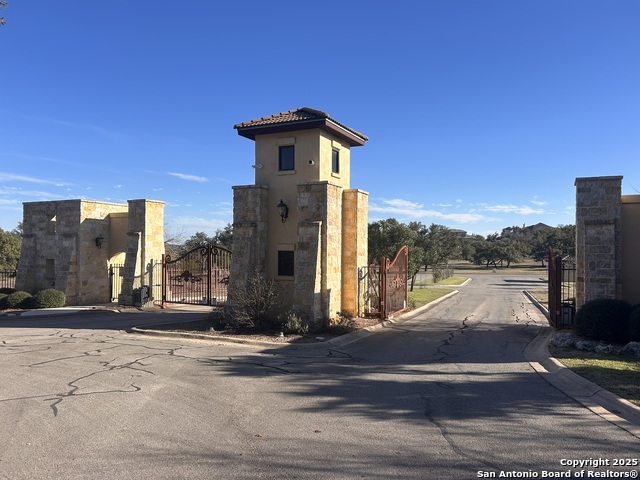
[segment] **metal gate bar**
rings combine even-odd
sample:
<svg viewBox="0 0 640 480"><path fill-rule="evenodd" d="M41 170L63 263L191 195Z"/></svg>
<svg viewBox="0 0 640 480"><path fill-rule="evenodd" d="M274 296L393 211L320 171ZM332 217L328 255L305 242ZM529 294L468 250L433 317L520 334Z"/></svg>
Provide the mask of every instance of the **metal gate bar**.
<svg viewBox="0 0 640 480"><path fill-rule="evenodd" d="M222 247L210 245L206 245L194 249L186 253L174 261L170 255L164 255L162 262L162 303L178 303L208 305L216 305L226 302L230 267L231 251Z"/></svg>

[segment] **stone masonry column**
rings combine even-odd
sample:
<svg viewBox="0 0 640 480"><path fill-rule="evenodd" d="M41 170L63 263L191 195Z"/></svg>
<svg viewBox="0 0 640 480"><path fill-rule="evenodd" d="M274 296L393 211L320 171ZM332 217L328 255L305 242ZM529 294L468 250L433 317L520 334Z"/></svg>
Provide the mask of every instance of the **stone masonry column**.
<svg viewBox="0 0 640 480"><path fill-rule="evenodd" d="M297 242L295 254L295 280L293 304L293 310L302 313L312 326L317 327L321 326L325 316L325 301L322 286L322 270L320 266L322 262L322 221L306 220L298 223L297 230Z"/></svg>
<svg viewBox="0 0 640 480"><path fill-rule="evenodd" d="M580 307L587 301L599 298L620 299L622 295L622 221L621 190L622 176L612 176L608 177L599 177L577 178L575 182L576 194L576 308Z"/></svg>
<svg viewBox="0 0 640 480"><path fill-rule="evenodd" d="M337 315L341 308L342 228L342 188L325 181L302 183L298 185L297 201L298 237L296 242L294 298L297 306L314 306L309 312L311 324L327 321ZM317 279L313 281L299 282L299 279ZM316 241L310 237L314 234L320 236ZM321 304L318 310L317 302Z"/></svg>
<svg viewBox="0 0 640 480"><path fill-rule="evenodd" d="M268 199L269 187L249 185L249 186L233 186L233 244L231 260L228 292L229 298L229 303L233 304L233 294L238 288L242 288L256 271L266 276L266 270L268 231Z"/></svg>
<svg viewBox="0 0 640 480"><path fill-rule="evenodd" d="M164 252L164 240L163 236L164 220L164 202L140 199L142 200L128 200L128 223L127 246L122 287L119 299L119 304L134 305L134 289L146 285L153 284L147 264L160 261Z"/></svg>

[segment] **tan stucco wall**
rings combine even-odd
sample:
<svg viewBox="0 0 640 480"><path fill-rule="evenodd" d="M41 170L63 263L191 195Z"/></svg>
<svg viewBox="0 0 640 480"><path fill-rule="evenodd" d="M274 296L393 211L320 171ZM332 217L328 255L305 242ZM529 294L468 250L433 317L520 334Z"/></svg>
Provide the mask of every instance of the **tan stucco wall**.
<svg viewBox="0 0 640 480"><path fill-rule="evenodd" d="M119 213L109 213L110 224L109 247L109 256L113 264L114 263L120 263L124 262L124 255L126 251L127 245L128 217L128 212L123 212ZM116 259L121 259L121 262L120 262Z"/></svg>
<svg viewBox="0 0 640 480"><path fill-rule="evenodd" d="M255 136L255 186L234 186L234 243L229 291L232 298L234 289L254 266L276 281L284 304L308 317L304 320L317 325L337 316L346 307L350 313L357 313L358 267L367 264L367 193L350 189L350 145L321 128L259 135ZM278 276L278 250L294 250L294 277ZM295 170L279 172L279 146L295 146ZM281 199L288 207L288 218L282 223L277 206ZM339 173L332 173L332 150L339 150Z"/></svg>
<svg viewBox="0 0 640 480"><path fill-rule="evenodd" d="M622 195L622 228L623 232L622 251L622 290L623 298L633 305L640 304L640 195Z"/></svg>
<svg viewBox="0 0 640 480"><path fill-rule="evenodd" d="M289 277L277 277L277 250L293 248L296 242L297 234L298 215L297 211L298 185L311 182L325 181L342 189L349 187L350 164L350 149L329 133L319 129L298 131L257 136L255 142L255 165L261 165L261 168L255 168L255 185L268 187L267 207L268 222L270 226L267 244L267 276L278 281L286 299L293 299L293 279ZM295 170L282 172L278 171L279 146L295 145ZM337 176L331 172L331 164L332 148L340 151L340 172ZM282 223L276 207L282 198L289 208L289 215L286 222Z"/></svg>
<svg viewBox="0 0 640 480"><path fill-rule="evenodd" d="M362 313L358 310L360 305L363 305L364 292L358 292L358 268L367 265L368 249L368 193L358 190L345 190L343 194L342 237L342 311L356 316ZM358 298L359 293L361 298Z"/></svg>

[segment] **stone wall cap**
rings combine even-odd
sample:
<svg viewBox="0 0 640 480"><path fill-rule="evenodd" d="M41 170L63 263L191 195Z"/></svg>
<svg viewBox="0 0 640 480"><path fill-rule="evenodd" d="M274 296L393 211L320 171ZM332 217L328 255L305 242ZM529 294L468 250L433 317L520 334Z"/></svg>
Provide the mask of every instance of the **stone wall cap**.
<svg viewBox="0 0 640 480"><path fill-rule="evenodd" d="M149 199L130 199L132 200L127 200L127 202L140 202L155 203L159 203L163 204L166 202L162 201ZM103 202L97 202L100 203L105 203Z"/></svg>
<svg viewBox="0 0 640 480"><path fill-rule="evenodd" d="M618 176L607 176L585 177L576 177L574 185L577 185L578 182L593 181L604 181L602 180L611 181L621 181L623 178L622 174Z"/></svg>
<svg viewBox="0 0 640 480"><path fill-rule="evenodd" d="M369 192L361 189L359 189L355 188L357 189L346 189L345 192L355 192L363 194L368 196L369 194Z"/></svg>
<svg viewBox="0 0 640 480"><path fill-rule="evenodd" d="M232 188L233 190L238 189L251 189L260 188L268 190L269 188L268 186L264 185L241 185L239 186L232 186Z"/></svg>

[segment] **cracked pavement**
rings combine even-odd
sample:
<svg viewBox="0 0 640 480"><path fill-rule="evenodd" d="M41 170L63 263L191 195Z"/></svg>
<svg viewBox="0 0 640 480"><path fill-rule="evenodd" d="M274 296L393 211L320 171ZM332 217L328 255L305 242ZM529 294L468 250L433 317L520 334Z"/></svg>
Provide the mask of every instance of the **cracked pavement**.
<svg viewBox="0 0 640 480"><path fill-rule="evenodd" d="M521 292L538 280L489 275L476 277L455 296L429 310L387 326L351 344L263 347L176 338L147 337L125 333L125 329L140 322L144 315L76 314L71 318L0 319L0 361L2 365L0 396L0 478L236 478L453 478L477 478L477 471L532 470L567 471L559 463L562 458L638 458L640 439L580 405L546 382L525 360L523 353L530 341L548 326L546 320Z"/></svg>

